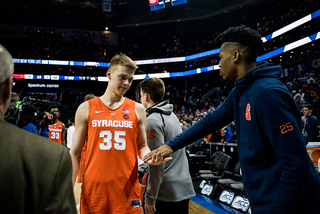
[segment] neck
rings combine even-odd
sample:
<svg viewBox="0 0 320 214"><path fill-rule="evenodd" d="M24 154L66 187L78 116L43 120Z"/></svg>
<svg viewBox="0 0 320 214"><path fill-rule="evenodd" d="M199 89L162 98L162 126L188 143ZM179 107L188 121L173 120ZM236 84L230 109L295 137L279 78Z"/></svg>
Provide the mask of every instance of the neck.
<svg viewBox="0 0 320 214"><path fill-rule="evenodd" d="M151 101L147 103L147 108L149 108L156 104L155 102Z"/></svg>
<svg viewBox="0 0 320 214"><path fill-rule="evenodd" d="M113 93L106 92L108 91L106 89L106 91L100 98L103 103L107 106L112 109L118 107L120 102L121 103L125 101L123 100L126 99L122 96L119 96Z"/></svg>
<svg viewBox="0 0 320 214"><path fill-rule="evenodd" d="M240 64L237 74L237 78L236 76L235 82L243 78L247 72L248 72L256 67L256 62L252 62L254 63L243 63L241 66Z"/></svg>
<svg viewBox="0 0 320 214"><path fill-rule="evenodd" d="M100 98L104 100L103 101L111 103L118 102L122 101L124 98L123 96L116 95L116 94L108 90L108 87L105 92Z"/></svg>

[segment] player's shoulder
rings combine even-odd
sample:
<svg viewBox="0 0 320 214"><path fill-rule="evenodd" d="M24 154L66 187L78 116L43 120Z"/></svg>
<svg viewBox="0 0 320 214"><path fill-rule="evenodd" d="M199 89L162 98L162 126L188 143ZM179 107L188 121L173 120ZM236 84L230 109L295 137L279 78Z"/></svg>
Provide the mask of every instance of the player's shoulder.
<svg viewBox="0 0 320 214"><path fill-rule="evenodd" d="M86 112L89 110L89 103L90 102L86 101L82 103L78 106L77 112L83 112L81 113Z"/></svg>
<svg viewBox="0 0 320 214"><path fill-rule="evenodd" d="M139 103L135 103L135 111L139 121L142 119L143 120L145 120L146 116L145 109L143 105Z"/></svg>
<svg viewBox="0 0 320 214"><path fill-rule="evenodd" d="M60 123L63 127L64 129L66 127L64 123L61 121L59 121Z"/></svg>
<svg viewBox="0 0 320 214"><path fill-rule="evenodd" d="M270 88L272 92L273 91L282 90L282 91L286 88L280 80L275 78L269 77L264 77L266 78L261 78L256 80L252 85L252 89L256 91L262 91L266 89L269 90Z"/></svg>
<svg viewBox="0 0 320 214"><path fill-rule="evenodd" d="M143 111L145 111L145 109L143 105L139 103L135 102L135 106L136 110Z"/></svg>

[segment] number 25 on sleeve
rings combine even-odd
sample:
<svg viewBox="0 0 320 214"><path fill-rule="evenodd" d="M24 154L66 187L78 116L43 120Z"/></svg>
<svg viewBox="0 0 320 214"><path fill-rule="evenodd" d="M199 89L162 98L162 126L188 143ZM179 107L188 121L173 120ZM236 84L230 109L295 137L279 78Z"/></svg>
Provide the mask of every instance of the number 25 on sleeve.
<svg viewBox="0 0 320 214"><path fill-rule="evenodd" d="M278 128L280 128L282 134L284 134L285 133L293 130L293 125L292 127L291 122L287 122L289 123L284 124L286 125L282 125Z"/></svg>

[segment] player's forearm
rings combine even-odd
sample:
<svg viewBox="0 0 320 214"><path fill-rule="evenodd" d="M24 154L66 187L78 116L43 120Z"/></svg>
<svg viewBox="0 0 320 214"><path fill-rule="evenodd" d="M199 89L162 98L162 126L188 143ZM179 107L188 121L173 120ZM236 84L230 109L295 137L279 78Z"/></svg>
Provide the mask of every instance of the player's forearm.
<svg viewBox="0 0 320 214"><path fill-rule="evenodd" d="M138 154L141 160L142 159L143 159L144 156L150 152L150 150L148 146L144 146L139 149L138 150Z"/></svg>
<svg viewBox="0 0 320 214"><path fill-rule="evenodd" d="M72 162L72 183L74 187L74 183L75 184L78 173L79 167L79 162L80 156L76 157L78 156L74 155L70 150L70 154Z"/></svg>
<svg viewBox="0 0 320 214"><path fill-rule="evenodd" d="M159 192L164 176L164 170L165 164L161 164L158 166L154 166L150 165L149 168L149 175L147 189L145 197L145 202L149 204L155 204L158 197Z"/></svg>

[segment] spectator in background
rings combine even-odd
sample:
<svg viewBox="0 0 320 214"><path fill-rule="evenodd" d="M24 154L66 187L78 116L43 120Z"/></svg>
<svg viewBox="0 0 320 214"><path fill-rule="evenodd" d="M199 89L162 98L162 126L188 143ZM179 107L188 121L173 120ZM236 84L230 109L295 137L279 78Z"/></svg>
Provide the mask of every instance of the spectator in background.
<svg viewBox="0 0 320 214"><path fill-rule="evenodd" d="M294 98L298 108L299 112L301 112L301 111L303 107L302 108L301 95L300 94L296 94L298 95L294 97L296 98Z"/></svg>
<svg viewBox="0 0 320 214"><path fill-rule="evenodd" d="M233 136L231 126L231 124L229 124L229 125L223 128L223 132L224 136L223 139L223 143L232 143L233 141Z"/></svg>
<svg viewBox="0 0 320 214"><path fill-rule="evenodd" d="M74 120L75 118L73 117L71 118L70 119L71 125L67 130L67 148L70 150L72 144L72 140L75 128L74 125Z"/></svg>
<svg viewBox="0 0 320 214"><path fill-rule="evenodd" d="M308 134L308 138L309 142L313 142L316 141L317 133L317 118L312 114L313 112L313 106L310 104L305 104L303 107L303 113L305 121L304 122L304 131Z"/></svg>
<svg viewBox="0 0 320 214"><path fill-rule="evenodd" d="M318 121L320 117L319 112L320 108L320 104L319 93L317 92L312 92L311 95L313 99L312 98L313 112L314 115L317 119Z"/></svg>
<svg viewBox="0 0 320 214"><path fill-rule="evenodd" d="M302 103L306 100L304 98L305 94L303 93L303 89L300 89L298 93L294 96L294 100L297 96L300 96L300 102Z"/></svg>
<svg viewBox="0 0 320 214"><path fill-rule="evenodd" d="M198 121L196 120L198 119L194 118L191 123L191 125L193 125Z"/></svg>
<svg viewBox="0 0 320 214"><path fill-rule="evenodd" d="M233 120L230 124L231 129L232 133L232 140L235 144L236 140L236 125L234 121Z"/></svg>
<svg viewBox="0 0 320 214"><path fill-rule="evenodd" d="M48 124L46 123L49 123L48 120L53 120L53 115L47 112L44 112L41 121L39 121L38 114L38 109L32 105L28 105L22 104L18 102L15 102L16 106L10 106L16 109L17 103L19 103L19 111L15 113L18 114L16 117L17 118L16 123L17 126L25 130L40 136L47 138L49 138L48 134L49 134ZM14 103L11 104L14 105Z"/></svg>
<svg viewBox="0 0 320 214"><path fill-rule="evenodd" d="M312 98L313 100L311 93L309 89L306 89L305 91L304 102L310 103L311 105L312 102Z"/></svg>
<svg viewBox="0 0 320 214"><path fill-rule="evenodd" d="M21 128L23 129L30 132L43 137L48 138L49 138L49 131L48 127L49 127L46 123L46 119L47 117L50 121L51 120L53 119L53 115L47 112L44 112L43 118L40 122L40 130L39 127L39 121L35 118L24 126ZM29 110L26 111L28 115L36 111L30 106L26 106ZM21 112L20 114L22 114Z"/></svg>
<svg viewBox="0 0 320 214"><path fill-rule="evenodd" d="M189 126L190 128L191 123L191 119L189 117L185 117L187 118L184 118L183 123L183 131L187 129Z"/></svg>
<svg viewBox="0 0 320 214"><path fill-rule="evenodd" d="M49 135L49 139L54 141L64 146L66 146L65 139L65 131L66 129L65 124L60 121L59 122L59 118L60 112L58 106L53 105L48 107L48 111L56 114L56 118L55 119L54 124L49 125L49 127L48 127L50 131Z"/></svg>

